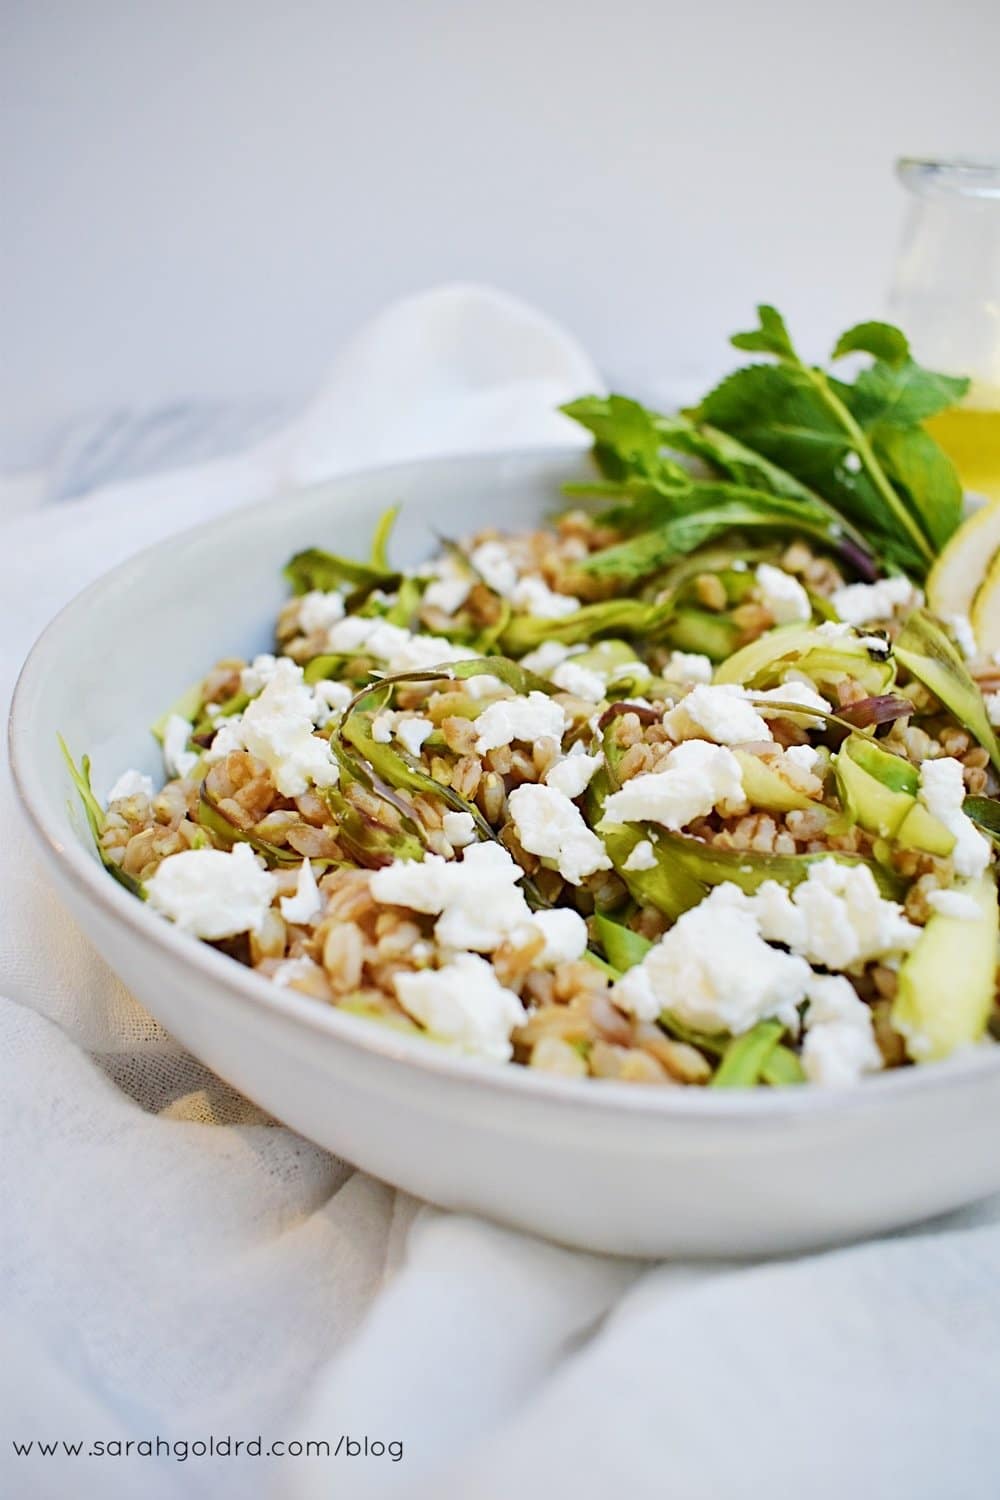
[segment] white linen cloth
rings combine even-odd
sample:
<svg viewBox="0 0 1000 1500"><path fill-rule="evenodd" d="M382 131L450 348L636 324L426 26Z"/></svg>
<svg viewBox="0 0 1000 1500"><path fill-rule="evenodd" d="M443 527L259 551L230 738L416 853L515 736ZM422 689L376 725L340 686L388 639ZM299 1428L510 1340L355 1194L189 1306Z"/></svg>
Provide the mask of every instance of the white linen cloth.
<svg viewBox="0 0 1000 1500"><path fill-rule="evenodd" d="M63 913L32 859L4 765L0 796L4 842L0 864L0 1032L3 1217L0 1491L13 1497L280 1496L294 1500L405 1495L420 1500L505 1500L509 1495L727 1500L732 1497L992 1500L1000 1490L994 1407L1000 1345L1000 1215L996 1201L916 1233L833 1253L755 1267L640 1266L581 1254L416 1204L266 1119L178 1048L126 993ZM341 354L322 392L299 420L243 457L107 488L78 500L26 512L0 525L1 668L6 693L33 637L65 599L134 549L213 513L340 470L434 452L578 439L553 407L600 384L595 369L568 337L529 308L484 289L454 286L396 304ZM339 1457L126 1457L16 1456L10 1441L192 1441L219 1438L343 1441ZM365 1440L403 1443L402 1460L352 1454Z"/></svg>

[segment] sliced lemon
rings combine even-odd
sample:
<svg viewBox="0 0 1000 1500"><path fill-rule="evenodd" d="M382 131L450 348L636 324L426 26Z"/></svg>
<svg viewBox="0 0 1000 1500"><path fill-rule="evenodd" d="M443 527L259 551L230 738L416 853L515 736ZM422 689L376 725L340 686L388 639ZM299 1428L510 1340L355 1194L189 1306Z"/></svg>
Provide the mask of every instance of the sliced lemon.
<svg viewBox="0 0 1000 1500"><path fill-rule="evenodd" d="M1000 552L997 552L987 570L985 577L974 599L971 615L973 629L981 654L992 656L1000 650Z"/></svg>
<svg viewBox="0 0 1000 1500"><path fill-rule="evenodd" d="M926 589L928 602L932 610L941 618L957 615L969 616L972 612L974 599L983 586L987 573L1000 546L1000 502L993 502L978 508L954 533L935 562L928 576Z"/></svg>

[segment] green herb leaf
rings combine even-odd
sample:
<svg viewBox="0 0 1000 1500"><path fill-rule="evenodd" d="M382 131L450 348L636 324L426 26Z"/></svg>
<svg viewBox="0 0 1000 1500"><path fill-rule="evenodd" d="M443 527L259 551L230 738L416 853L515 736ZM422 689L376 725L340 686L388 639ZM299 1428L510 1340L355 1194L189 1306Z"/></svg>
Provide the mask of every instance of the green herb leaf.
<svg viewBox="0 0 1000 1500"><path fill-rule="evenodd" d="M897 327L883 322L869 321L854 326L841 335L832 352L832 359L837 360L852 353L867 353L891 366L901 366L908 360L910 351L908 340Z"/></svg>
<svg viewBox="0 0 1000 1500"><path fill-rule="evenodd" d="M780 314L772 305L760 304L757 309L759 321L758 327L750 331L733 335L730 341L734 347L745 351L769 353L783 359L793 359L797 357L785 324Z"/></svg>

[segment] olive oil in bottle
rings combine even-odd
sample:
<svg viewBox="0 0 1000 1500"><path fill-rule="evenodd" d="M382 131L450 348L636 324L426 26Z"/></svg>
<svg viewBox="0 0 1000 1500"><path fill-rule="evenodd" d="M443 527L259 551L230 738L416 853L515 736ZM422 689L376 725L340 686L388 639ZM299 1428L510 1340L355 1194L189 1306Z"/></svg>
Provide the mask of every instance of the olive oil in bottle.
<svg viewBox="0 0 1000 1500"><path fill-rule="evenodd" d="M964 403L948 410L926 422L927 429L951 458L957 469L964 489L1000 502L1000 391L974 390Z"/></svg>

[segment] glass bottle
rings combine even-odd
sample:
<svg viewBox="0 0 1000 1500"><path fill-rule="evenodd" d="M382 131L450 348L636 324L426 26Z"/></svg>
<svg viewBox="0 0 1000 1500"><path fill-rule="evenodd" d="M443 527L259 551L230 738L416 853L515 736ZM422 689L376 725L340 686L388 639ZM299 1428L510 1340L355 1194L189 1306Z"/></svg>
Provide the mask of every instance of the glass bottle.
<svg viewBox="0 0 1000 1500"><path fill-rule="evenodd" d="M916 359L930 368L971 377L972 385L962 405L927 423L929 429L954 460L966 489L1000 501L1000 163L903 159L897 163L897 174L910 196L890 298L891 317L909 335Z"/></svg>

